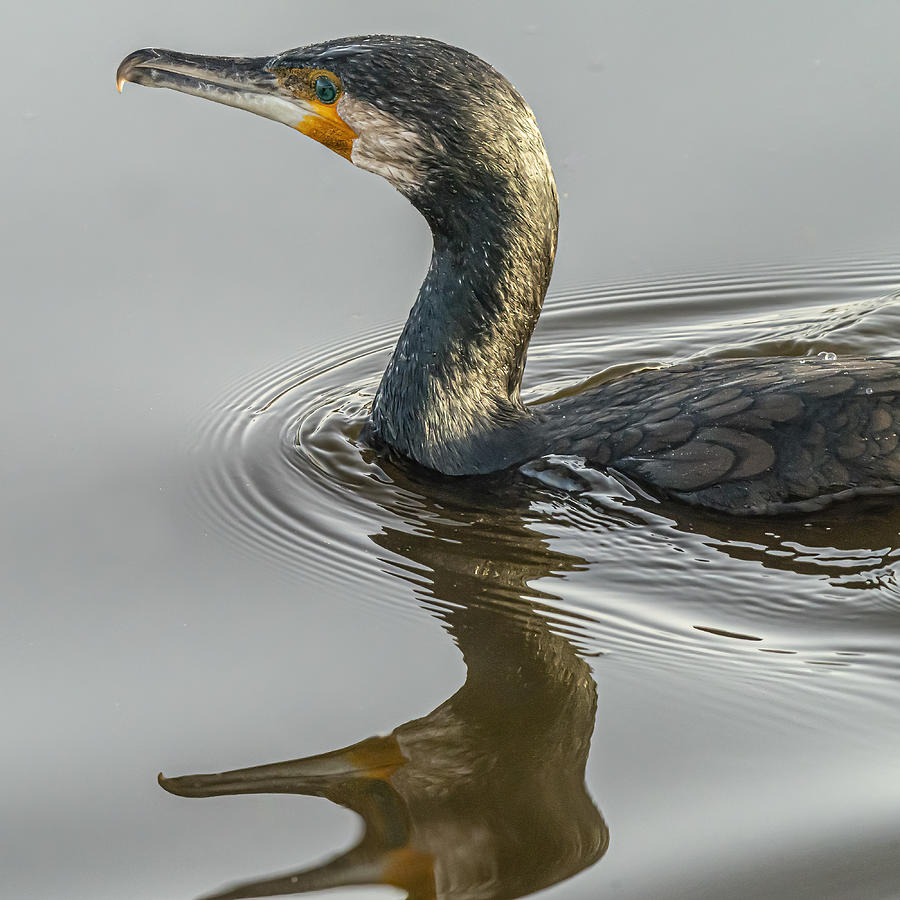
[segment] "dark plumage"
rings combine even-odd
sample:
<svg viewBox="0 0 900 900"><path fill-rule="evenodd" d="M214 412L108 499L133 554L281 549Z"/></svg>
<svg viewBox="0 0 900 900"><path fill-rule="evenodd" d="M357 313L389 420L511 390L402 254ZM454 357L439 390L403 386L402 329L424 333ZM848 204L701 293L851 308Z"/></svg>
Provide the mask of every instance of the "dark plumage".
<svg viewBox="0 0 900 900"><path fill-rule="evenodd" d="M446 475L487 474L548 454L571 454L624 473L656 493L729 512L748 514L812 509L854 494L896 490L899 484L900 362L889 360L754 359L704 362L637 373L556 402L526 408L519 395L526 351L550 278L556 246L558 211L556 189L540 133L530 108L507 80L478 57L436 41L411 37L369 36L337 40L254 60L194 56L156 50L136 51L120 65L118 80L169 87L246 109L295 127L366 169L385 176L420 210L434 233L432 262L375 398L364 439ZM323 76L331 87L319 103L314 93Z"/></svg>

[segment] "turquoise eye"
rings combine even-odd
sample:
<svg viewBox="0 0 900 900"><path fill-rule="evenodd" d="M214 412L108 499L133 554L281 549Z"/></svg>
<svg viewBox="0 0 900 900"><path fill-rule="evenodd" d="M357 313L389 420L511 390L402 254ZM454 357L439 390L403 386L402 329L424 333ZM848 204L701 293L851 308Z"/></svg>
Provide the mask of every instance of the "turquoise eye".
<svg viewBox="0 0 900 900"><path fill-rule="evenodd" d="M319 75L314 82L315 93L320 102L328 104L333 103L337 96L337 88L334 82L328 77L324 75Z"/></svg>

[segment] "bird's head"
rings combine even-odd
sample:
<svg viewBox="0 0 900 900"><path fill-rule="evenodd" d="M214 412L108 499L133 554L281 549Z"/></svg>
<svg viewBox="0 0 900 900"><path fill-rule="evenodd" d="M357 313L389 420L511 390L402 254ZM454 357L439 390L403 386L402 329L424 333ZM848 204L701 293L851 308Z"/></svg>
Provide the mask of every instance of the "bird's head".
<svg viewBox="0 0 900 900"><path fill-rule="evenodd" d="M475 55L432 39L390 36L367 36L334 40L259 58L204 56L157 49L140 49L124 59L116 72L119 90L125 82L164 87L240 108L284 124L316 140L362 168L383 176L417 205L431 220L451 197L485 197L513 182L553 184L544 146L531 110L507 79Z"/></svg>

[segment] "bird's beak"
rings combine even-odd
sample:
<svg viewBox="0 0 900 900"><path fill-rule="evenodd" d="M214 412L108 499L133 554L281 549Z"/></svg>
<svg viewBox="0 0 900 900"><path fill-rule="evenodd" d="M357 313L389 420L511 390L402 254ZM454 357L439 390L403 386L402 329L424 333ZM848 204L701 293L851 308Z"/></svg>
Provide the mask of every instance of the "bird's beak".
<svg viewBox="0 0 900 900"><path fill-rule="evenodd" d="M245 110L286 125L312 137L349 159L356 133L341 119L335 107L316 103L295 94L286 87L269 57L254 58L206 56L152 48L132 52L119 65L116 75L117 88L121 92L126 81L152 87L167 88Z"/></svg>

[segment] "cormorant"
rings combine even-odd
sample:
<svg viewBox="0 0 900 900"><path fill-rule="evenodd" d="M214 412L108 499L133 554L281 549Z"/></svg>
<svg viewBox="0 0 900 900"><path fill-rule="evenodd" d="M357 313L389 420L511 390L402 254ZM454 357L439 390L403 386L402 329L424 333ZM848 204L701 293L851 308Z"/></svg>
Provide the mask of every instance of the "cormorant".
<svg viewBox="0 0 900 900"><path fill-rule="evenodd" d="M552 171L534 115L516 89L490 65L470 53L429 38L364 36L329 41L257 59L203 56L156 49L137 50L120 63L116 81L170 88L256 113L307 134L360 167L386 177L422 214L433 232L434 250L429 270L375 396L363 439L440 473L457 476L493 473L550 454L578 455L592 465L618 471L657 494L739 515L816 510L834 499L900 489L900 360L781 358L700 361L641 371L556 401L526 407L519 396L526 352L550 279L557 244L558 198Z"/></svg>

